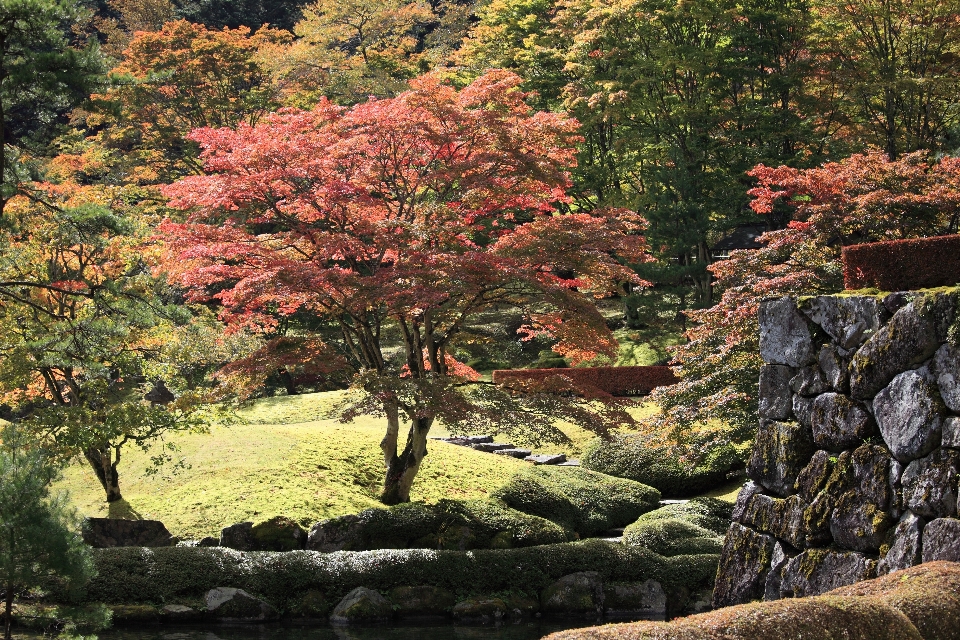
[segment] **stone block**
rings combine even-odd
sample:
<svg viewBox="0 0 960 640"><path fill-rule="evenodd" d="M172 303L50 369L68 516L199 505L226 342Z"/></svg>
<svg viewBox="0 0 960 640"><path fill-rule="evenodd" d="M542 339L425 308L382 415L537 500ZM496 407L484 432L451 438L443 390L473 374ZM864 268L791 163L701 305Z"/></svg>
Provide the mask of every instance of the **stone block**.
<svg viewBox="0 0 960 640"><path fill-rule="evenodd" d="M955 413L960 413L960 349L947 342L939 348L934 357L933 368L940 394L946 406Z"/></svg>
<svg viewBox="0 0 960 640"><path fill-rule="evenodd" d="M830 529L833 540L840 548L869 553L878 552L892 523L888 514L874 503L865 500L859 491L852 490L845 493L837 499L830 516Z"/></svg>
<svg viewBox="0 0 960 640"><path fill-rule="evenodd" d="M960 448L960 417L952 416L944 420L942 430L942 446L953 448Z"/></svg>
<svg viewBox="0 0 960 640"><path fill-rule="evenodd" d="M819 595L840 587L876 577L877 561L857 552L812 549L804 552L789 561L783 571L781 593L782 597L801 597Z"/></svg>
<svg viewBox="0 0 960 640"><path fill-rule="evenodd" d="M792 396L790 386L790 381L795 374L795 369L782 365L765 365L760 369L759 384L759 394L758 399L760 417L775 420L785 420L789 418L792 410Z"/></svg>
<svg viewBox="0 0 960 640"><path fill-rule="evenodd" d="M957 517L957 480L960 473L960 451L942 448L935 451L927 457L911 462L904 471L901 480L903 500L903 507L920 516L928 518Z"/></svg>
<svg viewBox="0 0 960 640"><path fill-rule="evenodd" d="M849 389L849 376L848 371L850 360L850 356L834 345L827 344L822 347L818 354L818 363L822 371L827 382L834 391L841 393L847 393Z"/></svg>
<svg viewBox="0 0 960 640"><path fill-rule="evenodd" d="M785 541L796 548L804 548L806 534L804 520L804 514L807 506L797 494L784 499L779 499L757 493L749 502L741 522L762 533L766 533Z"/></svg>
<svg viewBox="0 0 960 640"><path fill-rule="evenodd" d="M813 362L815 356L810 331L805 317L799 312L793 299L788 296L779 299L762 302L759 309L760 341L761 356L766 364L779 364L799 368Z"/></svg>
<svg viewBox="0 0 960 640"><path fill-rule="evenodd" d="M253 522L243 522L231 525L222 529L221 533L219 546L230 548L241 551L250 551L256 549L256 542L253 536L252 530L253 526Z"/></svg>
<svg viewBox="0 0 960 640"><path fill-rule="evenodd" d="M731 519L735 522L741 522L750 501L753 496L762 492L764 488L751 480L744 484L739 492L732 512Z"/></svg>
<svg viewBox="0 0 960 640"><path fill-rule="evenodd" d="M880 325L880 310L881 306L875 298L866 296L821 296L804 301L802 312L819 326L843 349L855 349L868 337L878 330Z"/></svg>
<svg viewBox="0 0 960 640"><path fill-rule="evenodd" d="M925 456L941 444L942 426L945 409L935 387L915 371L908 371L894 377L887 387L879 392L873 402L874 413L882 436L893 456L903 463Z"/></svg>
<svg viewBox="0 0 960 640"><path fill-rule="evenodd" d="M800 472L795 486L803 500L811 503L825 487L833 471L835 458L830 452L823 450L817 450L809 462Z"/></svg>
<svg viewBox="0 0 960 640"><path fill-rule="evenodd" d="M776 542L772 536L758 533L734 521L727 532L720 558L713 599L713 607L723 607L758 599L763 596Z"/></svg>
<svg viewBox="0 0 960 640"><path fill-rule="evenodd" d="M791 493L800 471L806 466L815 450L809 429L798 423L762 420L754 444L752 454L747 467L747 473L749 477L776 495L785 497Z"/></svg>
<svg viewBox="0 0 960 640"><path fill-rule="evenodd" d="M952 518L940 518L932 521L924 528L922 540L922 563L932 562L938 560L954 562L960 562L960 520Z"/></svg>
<svg viewBox="0 0 960 640"><path fill-rule="evenodd" d="M810 415L810 420L814 443L821 448L836 452L855 447L865 439L877 433L877 428L873 418L860 403L853 401L847 396L836 393L823 393L814 400Z"/></svg>
<svg viewBox="0 0 960 640"><path fill-rule="evenodd" d="M923 520L907 510L900 519L893 531L892 542L888 550L881 560L878 566L878 575L882 575L914 566L921 562L921 534L923 530Z"/></svg>
<svg viewBox="0 0 960 640"><path fill-rule="evenodd" d="M830 387L818 364L814 364L803 368L790 380L790 388L796 394L807 397L812 397L828 391Z"/></svg>
<svg viewBox="0 0 960 640"><path fill-rule="evenodd" d="M808 398L798 395L794 395L792 399L792 404L793 414L797 421L808 429L812 429L812 411L816 398Z"/></svg>

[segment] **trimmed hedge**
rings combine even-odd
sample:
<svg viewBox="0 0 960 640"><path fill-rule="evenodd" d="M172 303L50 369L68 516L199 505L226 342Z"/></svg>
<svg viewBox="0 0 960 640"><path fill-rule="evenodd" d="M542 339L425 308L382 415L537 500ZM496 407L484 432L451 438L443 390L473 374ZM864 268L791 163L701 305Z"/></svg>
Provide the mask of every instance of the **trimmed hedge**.
<svg viewBox="0 0 960 640"><path fill-rule="evenodd" d="M728 472L743 465L733 446L729 445L717 448L708 454L700 465L693 467L684 464L665 447L652 446L642 436L622 435L609 440L596 439L588 445L580 461L583 468L618 477L632 480L657 488L666 498L679 498L697 495L726 483Z"/></svg>
<svg viewBox="0 0 960 640"><path fill-rule="evenodd" d="M549 520L512 509L500 502L489 500L460 501L456 500L441 500L437 504L405 503L385 509L368 509L355 516L345 516L324 521L324 529L342 527L347 537L347 543L343 550L356 551L417 548L438 549L510 548L567 542L577 538L574 533Z"/></svg>
<svg viewBox="0 0 960 640"><path fill-rule="evenodd" d="M643 515L636 522L625 528L623 540L625 544L643 547L665 556L706 553L720 553L726 531L731 521L732 505L721 500L709 498L695 498L687 503L668 505Z"/></svg>
<svg viewBox="0 0 960 640"><path fill-rule="evenodd" d="M656 387L673 385L679 381L669 366L636 366L634 367L592 367L561 369L496 370L492 372L492 379L495 384L508 385L512 382L521 382L542 381L558 376L569 378L575 387L580 387L587 391L598 391L615 396L647 395Z"/></svg>
<svg viewBox="0 0 960 640"><path fill-rule="evenodd" d="M622 527L634 521L642 514L657 508L661 495L656 489L634 481L618 478L576 467L537 466L519 473L504 486L494 491L490 495L516 510L548 519L585 537Z"/></svg>
<svg viewBox="0 0 960 640"><path fill-rule="evenodd" d="M596 540L514 549L463 551L439 551L422 549L324 553L308 551L276 552L241 552L223 548L175 547L150 549L129 547L92 550L98 574L87 586L85 600L110 603L170 603L199 601L209 589L221 586L241 588L285 611L297 606L307 593L334 603L360 585L384 593L398 586L434 586L449 590L461 598L472 595L511 592L537 593L560 577L582 571L598 571L604 581L641 582L651 578L661 583L667 592L709 588L713 583L719 558L716 554L665 558L648 550Z"/></svg>
<svg viewBox="0 0 960 640"><path fill-rule="evenodd" d="M844 285L846 289L876 288L885 291L898 291L954 285L960 283L960 234L925 238L897 240L848 246L841 249L844 274Z"/></svg>

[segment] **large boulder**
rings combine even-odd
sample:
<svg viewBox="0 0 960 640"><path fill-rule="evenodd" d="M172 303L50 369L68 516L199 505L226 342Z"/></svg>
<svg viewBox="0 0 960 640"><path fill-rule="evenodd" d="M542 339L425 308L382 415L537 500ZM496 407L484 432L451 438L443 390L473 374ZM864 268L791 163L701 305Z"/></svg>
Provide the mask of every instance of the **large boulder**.
<svg viewBox="0 0 960 640"><path fill-rule="evenodd" d="M807 507L800 496L794 495L784 499L779 499L757 493L750 501L740 521L762 533L767 533L785 541L797 548L803 548L805 544L805 531L804 514Z"/></svg>
<svg viewBox="0 0 960 640"><path fill-rule="evenodd" d="M95 548L128 547L159 547L174 546L177 541L160 521L152 520L129 520L102 518L84 518L81 527L81 532L84 542Z"/></svg>
<svg viewBox="0 0 960 640"><path fill-rule="evenodd" d="M957 516L957 479L960 474L960 452L951 449L941 448L924 458L911 462L906 468L900 480L902 486L903 506L919 516L930 518L953 517Z"/></svg>
<svg viewBox="0 0 960 640"><path fill-rule="evenodd" d="M807 502L812 502L826 486L829 479L832 475L836 458L829 451L819 450L814 453L809 463L799 473L796 486L802 499Z"/></svg>
<svg viewBox="0 0 960 640"><path fill-rule="evenodd" d="M855 446L876 433L876 425L872 417L862 405L841 394L831 392L820 395L813 402L810 417L814 443L820 448L838 452Z"/></svg>
<svg viewBox="0 0 960 640"><path fill-rule="evenodd" d="M252 527L250 532L253 538L257 550L268 551L287 551L304 549L307 538L307 533L297 522L282 516L278 516Z"/></svg>
<svg viewBox="0 0 960 640"><path fill-rule="evenodd" d="M394 613L392 603L376 591L363 587L357 587L348 593L336 606L331 614L329 619L332 624L346 624L383 621L391 619Z"/></svg>
<svg viewBox="0 0 960 640"><path fill-rule="evenodd" d="M877 570L877 561L857 552L810 549L791 559L783 569L781 592L782 597L798 597L822 594L842 586L848 585L875 577Z"/></svg>
<svg viewBox="0 0 960 640"><path fill-rule="evenodd" d="M935 373L940 394L945 405L953 412L960 413L960 348L948 343L939 348L934 357L933 364L933 369Z"/></svg>
<svg viewBox="0 0 960 640"><path fill-rule="evenodd" d="M392 603L398 615L405 617L428 616L439 616L447 614L457 602L454 594L447 590L433 586L402 586L393 588L387 596Z"/></svg>
<svg viewBox="0 0 960 640"><path fill-rule="evenodd" d="M767 575L769 571L776 541L772 536L758 533L734 521L728 530L720 557L719 565L713 598L714 608L724 607L757 599L763 596Z"/></svg>
<svg viewBox="0 0 960 640"><path fill-rule="evenodd" d="M899 309L887 324L874 333L859 349L853 357L850 367L850 392L853 399L868 400L890 383L894 376L931 358L945 338L946 328L952 318L956 297L943 295L929 300L916 300Z"/></svg>
<svg viewBox="0 0 960 640"><path fill-rule="evenodd" d="M752 454L747 466L747 472L750 478L773 493L784 497L793 492L794 485L800 472L809 461L815 450L810 431L801 424L789 422L779 422L762 420L754 444Z"/></svg>
<svg viewBox="0 0 960 640"><path fill-rule="evenodd" d="M220 539L219 546L230 548L241 551L251 551L257 549L257 544L252 532L253 522L243 522L231 525L222 529Z"/></svg>
<svg viewBox="0 0 960 640"><path fill-rule="evenodd" d="M815 396L829 390L830 386L818 364L814 364L803 368L790 381L790 387L795 394L808 397Z"/></svg>
<svg viewBox="0 0 960 640"><path fill-rule="evenodd" d="M923 521L913 513L907 511L900 519L893 533L893 540L887 552L881 560L878 566L878 574L882 575L914 566L921 562L921 533L923 529Z"/></svg>
<svg viewBox="0 0 960 640"><path fill-rule="evenodd" d="M795 369L784 365L766 365L760 368L758 401L760 417L775 420L785 420L789 418L792 410L792 397L790 385L790 381L795 375Z"/></svg>
<svg viewBox="0 0 960 640"><path fill-rule="evenodd" d="M830 516L830 529L833 540L839 547L867 553L874 553L878 552L892 523L886 511L872 502L865 500L861 492L852 489L838 498Z"/></svg>
<svg viewBox="0 0 960 640"><path fill-rule="evenodd" d="M848 485L856 489L862 499L873 503L881 510L887 510L891 502L892 492L889 480L891 467L895 463L886 447L873 444L863 444L849 455L849 461L848 474L850 478Z"/></svg>
<svg viewBox="0 0 960 640"><path fill-rule="evenodd" d="M541 595L541 608L543 612L550 613L600 615L603 613L605 597L602 581L599 572L588 571L576 573L564 576L544 589Z"/></svg>
<svg viewBox="0 0 960 640"><path fill-rule="evenodd" d="M923 563L941 560L956 562L960 562L960 520L952 518L940 518L932 521L923 529L922 558Z"/></svg>
<svg viewBox="0 0 960 640"><path fill-rule="evenodd" d="M277 610L269 604L241 589L226 587L218 587L207 592L205 599L207 616L223 622L256 623L277 619L279 615Z"/></svg>
<svg viewBox="0 0 960 640"><path fill-rule="evenodd" d="M661 619L666 616L667 596L660 583L652 579L639 583L620 583L605 585L604 589L606 614L623 614L654 619Z"/></svg>
<svg viewBox="0 0 960 640"><path fill-rule="evenodd" d="M917 371L908 371L894 377L890 383L873 400L874 413L882 435L894 457L903 462L907 462L925 456L941 444L942 427L944 416L944 407L935 388Z"/></svg>
<svg viewBox="0 0 960 640"><path fill-rule="evenodd" d="M815 355L811 334L805 317L799 312L793 299L788 296L775 300L768 300L761 303L759 311L760 337L760 347L761 355L765 363L786 365L797 369L813 362Z"/></svg>
<svg viewBox="0 0 960 640"><path fill-rule="evenodd" d="M456 603L452 610L453 617L458 620L475 622L501 619L509 613L510 609L503 599L491 597L472 597Z"/></svg>
<svg viewBox="0 0 960 640"><path fill-rule="evenodd" d="M865 296L819 296L805 301L802 309L803 313L819 326L842 348L848 350L856 348L870 335L879 329L881 305L876 298Z"/></svg>

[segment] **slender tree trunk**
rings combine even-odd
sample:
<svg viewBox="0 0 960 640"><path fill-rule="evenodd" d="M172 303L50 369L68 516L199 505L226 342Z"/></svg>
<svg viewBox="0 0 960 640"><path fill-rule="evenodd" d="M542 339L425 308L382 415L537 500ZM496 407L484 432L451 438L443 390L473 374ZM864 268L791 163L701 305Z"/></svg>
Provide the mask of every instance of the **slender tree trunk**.
<svg viewBox="0 0 960 640"><path fill-rule="evenodd" d="M384 504L392 505L410 501L410 490L424 458L427 454L427 437L433 422L434 417L421 417L412 419L404 450L399 455L395 454L388 459L383 492L380 499ZM388 450L384 448L385 458Z"/></svg>
<svg viewBox="0 0 960 640"><path fill-rule="evenodd" d="M94 471L106 494L106 502L120 501L122 497L119 486L119 478L117 470L117 465L119 461L119 451L115 459L113 459L110 445L106 443L100 447L91 447L84 451L84 456Z"/></svg>
<svg viewBox="0 0 960 640"><path fill-rule="evenodd" d="M14 585L10 582L6 583L4 626L4 640L11 640L12 612L12 608L14 596Z"/></svg>

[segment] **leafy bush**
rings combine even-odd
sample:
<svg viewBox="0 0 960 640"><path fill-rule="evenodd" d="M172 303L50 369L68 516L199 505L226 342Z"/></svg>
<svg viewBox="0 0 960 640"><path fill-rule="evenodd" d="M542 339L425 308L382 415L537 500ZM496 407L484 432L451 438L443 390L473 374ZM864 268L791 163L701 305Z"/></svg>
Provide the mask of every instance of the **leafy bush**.
<svg viewBox="0 0 960 640"><path fill-rule="evenodd" d="M324 528L342 527L346 541L345 549L355 551L383 549L425 548L434 549L511 548L572 541L575 537L574 533L549 520L512 509L501 502L490 500L459 501L455 500L440 500L437 504L405 503L385 509L368 509L355 516L345 516L324 522Z"/></svg>
<svg viewBox="0 0 960 640"><path fill-rule="evenodd" d="M724 483L729 471L743 465L733 445L718 446L710 452L698 466L685 465L668 448L651 445L645 437L636 435L615 436L612 440L595 439L586 449L581 459L581 465L585 468L609 475L632 480L649 485L659 490L664 497L685 497L700 494Z"/></svg>
<svg viewBox="0 0 960 640"><path fill-rule="evenodd" d="M548 519L576 532L581 536L589 536L629 524L642 514L656 508L660 499L659 491L643 484L575 467L559 467L539 466L519 473L504 486L491 493L491 497L501 500L514 509Z"/></svg>
<svg viewBox="0 0 960 640"><path fill-rule="evenodd" d="M643 547L665 556L710 553L719 553L723 545L723 538L731 520L732 504L719 500L710 498L696 498L686 503L668 505L640 516L638 520L625 529L623 540L625 544Z"/></svg>
<svg viewBox="0 0 960 640"><path fill-rule="evenodd" d="M845 289L860 289L872 287L885 291L898 291L954 285L960 281L960 234L929 238L903 239L848 246L842 249Z"/></svg>
<svg viewBox="0 0 960 640"><path fill-rule="evenodd" d="M598 571L604 581L637 582L653 579L661 583L667 593L708 588L713 584L718 562L717 554L666 558L644 549L594 540L516 549L461 551L426 550L420 549L325 553L308 551L276 552L241 552L223 548L177 547L149 549L129 547L93 550L98 575L86 589L86 601L114 603L156 603L197 602L212 588L227 585L246 590L286 612L297 606L310 591L317 600L336 602L352 589L362 586L385 593L397 586L436 586L453 592L459 599L470 595L515 592L537 593L562 576L581 571Z"/></svg>

